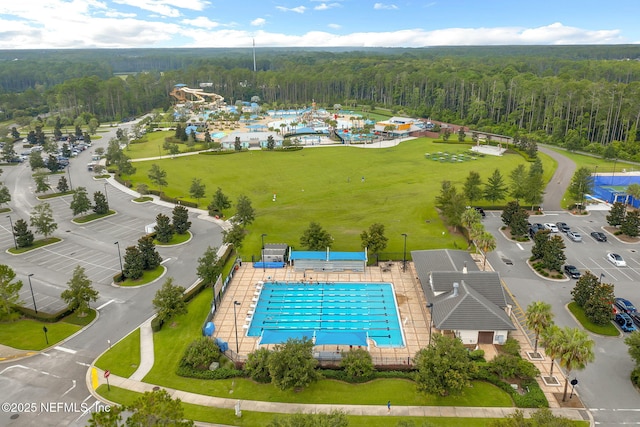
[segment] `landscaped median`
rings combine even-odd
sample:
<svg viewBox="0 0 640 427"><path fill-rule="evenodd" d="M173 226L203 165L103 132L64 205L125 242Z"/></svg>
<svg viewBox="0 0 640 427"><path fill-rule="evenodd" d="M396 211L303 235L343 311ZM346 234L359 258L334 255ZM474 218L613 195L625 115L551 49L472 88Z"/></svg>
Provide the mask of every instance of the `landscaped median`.
<svg viewBox="0 0 640 427"><path fill-rule="evenodd" d="M595 324L588 319L583 309L574 301L567 305L568 310L572 313L575 319L587 330L593 333L605 336L619 336L620 332L613 322L609 322L604 325L599 325Z"/></svg>

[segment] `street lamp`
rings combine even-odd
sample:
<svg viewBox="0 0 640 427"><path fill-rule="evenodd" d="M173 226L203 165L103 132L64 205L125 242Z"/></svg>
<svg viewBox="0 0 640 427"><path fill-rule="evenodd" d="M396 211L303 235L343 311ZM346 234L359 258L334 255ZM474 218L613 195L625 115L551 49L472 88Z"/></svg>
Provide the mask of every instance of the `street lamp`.
<svg viewBox="0 0 640 427"><path fill-rule="evenodd" d="M429 309L430 313L429 332L429 347L431 344L432 327L433 321L432 317L433 309L433 303L429 302L426 307Z"/></svg>
<svg viewBox="0 0 640 427"><path fill-rule="evenodd" d="M17 245L16 236L13 228L13 224L12 221L11 216L8 215L5 217L9 218L10 221L11 233L13 237L14 242L14 246L16 250L18 249Z"/></svg>
<svg viewBox="0 0 640 427"><path fill-rule="evenodd" d="M407 271L406 270L406 249L407 239L407 235L406 233L402 233L402 236L404 236L404 241L403 260L403 272Z"/></svg>
<svg viewBox="0 0 640 427"><path fill-rule="evenodd" d="M605 274L603 273L600 274L599 283L603 283L602 282L603 277L605 277Z"/></svg>
<svg viewBox="0 0 640 427"><path fill-rule="evenodd" d="M121 281L124 280L123 266L122 261L121 253L119 243L117 240L114 244L117 245L118 250L118 254L120 266L121 272L121 278L120 276Z"/></svg>
<svg viewBox="0 0 640 427"><path fill-rule="evenodd" d="M266 234L262 234L261 236L262 242L261 254L263 269L263 273L266 272L265 257L264 249L265 249L264 239L267 235Z"/></svg>
<svg viewBox="0 0 640 427"><path fill-rule="evenodd" d="M72 190L73 190L70 174L70 169L71 165L70 164L67 168L67 172L69 185L69 189Z"/></svg>
<svg viewBox="0 0 640 427"><path fill-rule="evenodd" d="M108 197L107 186L107 182L104 183L105 197L107 205L109 204Z"/></svg>
<svg viewBox="0 0 640 427"><path fill-rule="evenodd" d="M239 355L239 350L238 333L237 324L236 307L241 305L239 301L235 301L233 302L234 316L235 334L236 342L236 356Z"/></svg>
<svg viewBox="0 0 640 427"><path fill-rule="evenodd" d="M34 308L34 310L36 314L38 313L36 305L36 303L32 286L31 277L31 276L35 275L32 273L28 275L29 284L33 302Z"/></svg>

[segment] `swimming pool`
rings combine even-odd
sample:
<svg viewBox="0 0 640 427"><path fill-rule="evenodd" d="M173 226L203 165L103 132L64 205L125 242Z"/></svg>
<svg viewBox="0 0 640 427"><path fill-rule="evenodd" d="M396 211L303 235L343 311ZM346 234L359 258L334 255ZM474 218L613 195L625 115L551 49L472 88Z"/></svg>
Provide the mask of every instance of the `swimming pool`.
<svg viewBox="0 0 640 427"><path fill-rule="evenodd" d="M404 337L400 322L393 285L389 283L296 283L268 282L263 284L254 301L252 318L247 332L247 336L262 337L265 333L282 332L281 336L286 337L288 333L309 333L325 335L330 334L346 336L350 333L360 333L373 340L378 347L404 347Z"/></svg>

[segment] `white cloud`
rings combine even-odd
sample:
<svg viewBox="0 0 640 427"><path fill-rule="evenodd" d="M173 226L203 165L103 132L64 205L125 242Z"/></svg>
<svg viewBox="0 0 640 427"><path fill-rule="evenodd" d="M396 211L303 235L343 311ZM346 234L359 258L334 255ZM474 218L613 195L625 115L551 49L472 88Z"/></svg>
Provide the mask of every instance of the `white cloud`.
<svg viewBox="0 0 640 427"><path fill-rule="evenodd" d="M323 10L327 10L338 7L342 7L343 6L339 3L328 3L330 4L325 3L321 3L321 4L314 7L314 10L319 10L319 11Z"/></svg>
<svg viewBox="0 0 640 427"><path fill-rule="evenodd" d="M179 10L166 4L163 2L152 0L113 0L114 3L126 5L148 11L152 12L161 16L172 17L179 17L181 13Z"/></svg>
<svg viewBox="0 0 640 427"><path fill-rule="evenodd" d="M341 29L342 27L342 26L338 24L331 23L327 25L329 28L336 29Z"/></svg>
<svg viewBox="0 0 640 427"><path fill-rule="evenodd" d="M262 18L257 18L253 20L250 23L251 26L263 26L266 22L266 20Z"/></svg>
<svg viewBox="0 0 640 427"><path fill-rule="evenodd" d="M138 16L134 13L125 13L112 10L105 12L104 15L105 16L109 18L132 18L136 16Z"/></svg>
<svg viewBox="0 0 640 427"><path fill-rule="evenodd" d="M220 24L216 22L210 20L209 18L200 16L194 19L184 19L180 22L190 26L202 28L209 29L215 28L220 26Z"/></svg>
<svg viewBox="0 0 640 427"><path fill-rule="evenodd" d="M374 5L374 9L377 10L397 10L398 8L395 4L391 4L375 3Z"/></svg>
<svg viewBox="0 0 640 427"><path fill-rule="evenodd" d="M301 14L302 14L306 11L306 7L304 6L299 6L292 8L288 8L281 6L276 6L276 10L277 9L283 12L295 12Z"/></svg>

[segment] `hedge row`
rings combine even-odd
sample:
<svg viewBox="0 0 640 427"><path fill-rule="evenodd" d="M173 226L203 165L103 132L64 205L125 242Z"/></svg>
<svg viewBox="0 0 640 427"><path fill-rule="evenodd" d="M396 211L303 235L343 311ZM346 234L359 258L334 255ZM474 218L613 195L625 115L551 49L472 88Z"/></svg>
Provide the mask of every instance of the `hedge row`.
<svg viewBox="0 0 640 427"><path fill-rule="evenodd" d="M63 318L73 313L73 311L66 308L62 310L55 313L46 313L41 311L37 313L32 309L23 306L19 306L15 305L13 308L24 316L33 319L44 322L53 323L57 322Z"/></svg>
<svg viewBox="0 0 640 427"><path fill-rule="evenodd" d="M189 367L179 366L176 371L177 375L184 377L202 379L225 379L238 377L242 377L246 376L244 372L240 370L234 369L224 368L220 368L213 370L200 370Z"/></svg>

